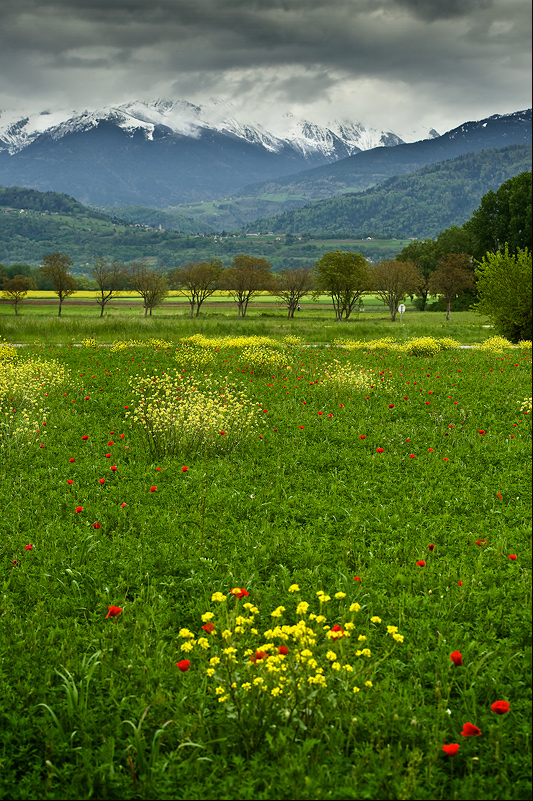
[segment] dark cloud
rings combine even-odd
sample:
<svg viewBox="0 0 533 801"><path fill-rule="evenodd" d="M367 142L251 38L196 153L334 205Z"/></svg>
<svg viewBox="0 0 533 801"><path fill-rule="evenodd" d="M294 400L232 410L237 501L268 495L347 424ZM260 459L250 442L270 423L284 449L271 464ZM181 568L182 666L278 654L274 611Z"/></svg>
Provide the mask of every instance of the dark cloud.
<svg viewBox="0 0 533 801"><path fill-rule="evenodd" d="M530 0L334 0L198 0L2 0L0 7L0 68L6 77L0 89L0 108L27 101L35 107L41 97L73 106L104 105L138 97L153 97L155 92L201 102L208 93L242 104L324 104L324 112L345 106L354 97L368 112L386 102L396 112L395 93L414 109L430 101L441 114L444 102L449 111L491 102L495 112L526 106L529 98Z"/></svg>

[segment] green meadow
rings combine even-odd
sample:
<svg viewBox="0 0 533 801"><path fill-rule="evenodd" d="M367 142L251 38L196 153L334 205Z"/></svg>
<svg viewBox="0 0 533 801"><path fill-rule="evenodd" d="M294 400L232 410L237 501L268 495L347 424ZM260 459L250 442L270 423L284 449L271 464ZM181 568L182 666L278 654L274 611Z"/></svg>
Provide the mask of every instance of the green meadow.
<svg viewBox="0 0 533 801"><path fill-rule="evenodd" d="M183 309L156 308L151 318L141 319L141 308L113 309L100 321L94 308L66 306L60 320L52 307L25 306L17 318L9 307L0 307L0 334L23 347L0 346L1 594L0 797L12 799L375 799L520 799L531 798L531 491L531 342L514 348L492 342L487 321L474 314L409 313L393 325L378 311L336 326L330 309L306 304L297 320L287 322L282 309L257 308L244 320L217 308L191 321Z"/></svg>

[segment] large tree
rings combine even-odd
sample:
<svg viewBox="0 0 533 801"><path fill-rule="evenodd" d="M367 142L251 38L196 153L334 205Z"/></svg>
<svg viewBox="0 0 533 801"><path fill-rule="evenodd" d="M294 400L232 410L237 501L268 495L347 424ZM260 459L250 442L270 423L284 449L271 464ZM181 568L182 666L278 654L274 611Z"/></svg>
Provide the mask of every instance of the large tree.
<svg viewBox="0 0 533 801"><path fill-rule="evenodd" d="M399 304L409 295L413 295L419 288L424 280L417 266L410 261L388 260L374 265L371 269L372 290L383 302L389 309L391 321L395 321Z"/></svg>
<svg viewBox="0 0 533 801"><path fill-rule="evenodd" d="M224 270L222 262L216 258L206 262L192 262L170 272L169 277L171 286L180 290L187 299L190 305L190 317L193 317L195 308L197 317L199 315L201 306L205 300L209 297L220 287Z"/></svg>
<svg viewBox="0 0 533 801"><path fill-rule="evenodd" d="M161 303L168 293L168 283L166 277L161 273L151 268L145 260L132 262L130 266L130 281L132 288L143 298L144 316L147 316L148 311L151 317L153 308Z"/></svg>
<svg viewBox="0 0 533 801"><path fill-rule="evenodd" d="M496 192L490 191L484 195L477 210L473 212L471 219L463 227L472 239L473 244L471 249L472 255L480 261L488 252L494 253L504 250L506 245L510 254L526 248L531 251L532 245L532 171L522 173L504 182Z"/></svg>
<svg viewBox="0 0 533 801"><path fill-rule="evenodd" d="M479 301L475 308L479 313L487 315L493 322L498 332L512 341L531 340L532 336L532 260L531 253L527 248L511 254L506 246L502 252L488 253L477 265L476 277Z"/></svg>
<svg viewBox="0 0 533 801"><path fill-rule="evenodd" d="M324 293L331 295L336 321L348 320L351 313L365 291L370 288L370 277L368 263L361 254L338 251L326 253L314 266L315 294Z"/></svg>
<svg viewBox="0 0 533 801"><path fill-rule="evenodd" d="M90 271L90 273L96 283L98 294L96 302L100 307L100 317L103 317L106 304L119 294L120 289L123 289L128 279L128 271L124 264L118 260L111 263L102 258L95 258L93 267Z"/></svg>
<svg viewBox="0 0 533 801"><path fill-rule="evenodd" d="M42 263L39 269L42 276L51 280L55 292L58 296L59 300L58 316L61 316L63 302L65 298L74 294L77 288L77 284L70 271L73 264L72 260L68 255L61 253L56 253L43 256Z"/></svg>
<svg viewBox="0 0 533 801"><path fill-rule="evenodd" d="M293 318L296 310L302 298L309 294L312 288L313 282L313 276L312 267L305 266L280 271L276 277L276 282L272 291L275 296L280 298L286 306L288 311L288 319Z"/></svg>
<svg viewBox="0 0 533 801"><path fill-rule="evenodd" d="M224 282L224 287L234 299L238 306L238 317L245 317L249 302L260 292L273 289L273 280L270 263L264 259L242 254L234 257L230 267L225 271Z"/></svg>
<svg viewBox="0 0 533 801"><path fill-rule="evenodd" d="M446 320L449 321L452 301L458 296L475 288L475 283L471 257L464 253L449 253L440 259L436 270L431 274L428 284L430 295L440 295L446 303Z"/></svg>
<svg viewBox="0 0 533 801"><path fill-rule="evenodd" d="M3 298L8 300L14 307L15 314L18 315L18 307L23 301L29 291L35 288L34 282L29 277L21 275L16 275L12 278L5 278L2 283L2 294Z"/></svg>

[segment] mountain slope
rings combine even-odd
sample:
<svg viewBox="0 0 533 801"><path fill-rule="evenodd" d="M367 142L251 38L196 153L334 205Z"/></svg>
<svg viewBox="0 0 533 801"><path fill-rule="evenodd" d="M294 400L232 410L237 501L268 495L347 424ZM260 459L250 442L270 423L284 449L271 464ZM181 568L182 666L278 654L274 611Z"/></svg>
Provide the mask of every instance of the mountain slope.
<svg viewBox="0 0 533 801"><path fill-rule="evenodd" d="M467 220L478 206L482 196L490 190L496 190L503 181L531 168L532 156L531 144L522 144L470 154L421 169L410 174L394 177L362 193L343 195L314 203L305 207L274 217L256 221L245 227L245 231L271 231L275 233L296 233L342 235L364 238L370 236L420 238L434 237L441 231L452 225L460 225Z"/></svg>

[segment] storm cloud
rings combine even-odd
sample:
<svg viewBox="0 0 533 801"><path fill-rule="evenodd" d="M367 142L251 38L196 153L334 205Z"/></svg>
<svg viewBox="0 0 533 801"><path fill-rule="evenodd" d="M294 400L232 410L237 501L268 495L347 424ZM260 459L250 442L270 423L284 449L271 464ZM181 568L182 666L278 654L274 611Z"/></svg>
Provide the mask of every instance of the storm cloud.
<svg viewBox="0 0 533 801"><path fill-rule="evenodd" d="M142 0L3 0L0 9L0 65L3 77L0 93L0 109L16 108L26 112L61 106L81 110L139 99L168 98L203 103L213 96L233 105L235 116L245 115L268 124L271 118L290 112L321 122L347 116L406 135L421 125L444 131L465 120L518 110L530 106L530 0L334 0Z"/></svg>

